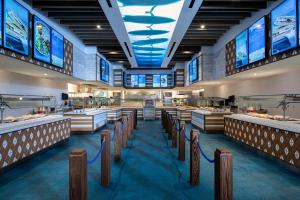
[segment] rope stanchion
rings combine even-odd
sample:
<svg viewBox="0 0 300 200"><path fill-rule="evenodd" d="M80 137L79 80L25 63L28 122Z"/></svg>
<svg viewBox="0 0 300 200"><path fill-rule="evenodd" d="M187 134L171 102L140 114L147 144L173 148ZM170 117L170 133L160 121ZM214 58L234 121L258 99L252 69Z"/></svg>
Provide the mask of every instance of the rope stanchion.
<svg viewBox="0 0 300 200"><path fill-rule="evenodd" d="M115 141L116 135L116 126L114 126L114 133L112 139L112 141Z"/></svg>
<svg viewBox="0 0 300 200"><path fill-rule="evenodd" d="M108 142L104 144L103 152L101 155L101 185L105 187L109 186L111 177L111 168L110 157L111 153L110 148L110 143L109 141L111 140L110 135L110 131L108 130L104 130L101 135L101 139L102 141L105 140Z"/></svg>
<svg viewBox="0 0 300 200"><path fill-rule="evenodd" d="M121 149L122 151L121 142L121 122L119 121L118 120L115 124L115 132L116 136L115 136L116 138L114 140L114 157L115 161L119 161L121 158Z"/></svg>
<svg viewBox="0 0 300 200"><path fill-rule="evenodd" d="M100 148L99 148L98 152L94 158L88 161L87 160L87 164L91 165L92 164L97 160L102 153L105 145L105 137L101 142Z"/></svg>
<svg viewBox="0 0 300 200"><path fill-rule="evenodd" d="M216 161L213 159L208 158L208 157L203 150L199 142L200 141L197 141L197 145L201 153L206 160L210 163L214 163Z"/></svg>

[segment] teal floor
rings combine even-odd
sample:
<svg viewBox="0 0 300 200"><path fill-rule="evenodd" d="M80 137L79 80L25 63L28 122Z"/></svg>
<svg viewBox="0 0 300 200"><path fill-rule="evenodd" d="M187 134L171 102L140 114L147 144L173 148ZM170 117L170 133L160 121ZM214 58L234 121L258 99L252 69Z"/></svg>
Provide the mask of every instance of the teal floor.
<svg viewBox="0 0 300 200"><path fill-rule="evenodd" d="M189 176L189 161L188 143L186 143L186 162L177 162L177 149L171 148L159 121L138 121L138 129L134 131L134 137L129 143L129 148L122 151L122 161L118 162L112 161L111 187L103 188L100 184L100 159L93 164L88 166L88 199L173 199L201 199L205 200L214 199L214 166L201 157L200 185L195 187L190 186L188 182ZM73 136L67 142L43 152L8 171L0 175L0 200L7 200L50 200L68 199L68 156L73 148L83 148L87 150L89 160L98 152L101 130L94 134L79 135ZM293 200L300 199L300 175L290 171L273 161L269 160L230 140L221 134L201 134L200 140L205 152L212 158L214 150L218 147L224 147L232 151L234 162L234 199L248 200L246 199L280 200L289 199ZM187 125L187 133L192 126ZM112 124L106 128L113 129Z"/></svg>

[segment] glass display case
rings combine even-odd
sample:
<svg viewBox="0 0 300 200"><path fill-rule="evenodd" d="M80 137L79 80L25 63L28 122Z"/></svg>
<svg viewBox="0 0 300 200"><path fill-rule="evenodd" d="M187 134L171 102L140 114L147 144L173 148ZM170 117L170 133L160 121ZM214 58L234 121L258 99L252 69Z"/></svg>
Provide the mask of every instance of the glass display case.
<svg viewBox="0 0 300 200"><path fill-rule="evenodd" d="M294 120L288 115L290 114L294 116L299 118L300 114L297 116L295 116L294 112L300 109L300 94L279 94L277 95L263 95L245 96L241 96L237 97L235 103L238 107L238 113L242 113L258 117L265 118L280 120Z"/></svg>

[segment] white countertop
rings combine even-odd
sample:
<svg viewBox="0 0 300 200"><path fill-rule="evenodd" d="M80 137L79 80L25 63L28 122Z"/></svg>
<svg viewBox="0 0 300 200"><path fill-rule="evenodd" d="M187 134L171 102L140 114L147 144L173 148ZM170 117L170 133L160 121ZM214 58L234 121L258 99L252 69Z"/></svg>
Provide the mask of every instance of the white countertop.
<svg viewBox="0 0 300 200"><path fill-rule="evenodd" d="M82 112L78 112L74 111L65 113L65 115L88 115L88 116L101 114L106 112L110 109L96 109L92 110L86 110Z"/></svg>
<svg viewBox="0 0 300 200"><path fill-rule="evenodd" d="M298 124L288 121L279 121L270 119L266 119L255 117L250 116L242 114L235 114L231 115L225 116L226 118L230 118L234 119L248 122L260 125L271 127L278 129L279 129L292 132L300 133L300 124Z"/></svg>
<svg viewBox="0 0 300 200"><path fill-rule="evenodd" d="M66 117L61 116L63 115L50 115L48 116L47 116L35 119L31 119L29 120L16 122L0 124L0 135L2 134L9 133L20 130L45 124L66 119L69 119Z"/></svg>
<svg viewBox="0 0 300 200"><path fill-rule="evenodd" d="M214 114L225 115L229 115L232 113L226 112L213 112L205 110L199 110L201 109L197 110L193 110L192 112L193 112L204 115L210 115Z"/></svg>

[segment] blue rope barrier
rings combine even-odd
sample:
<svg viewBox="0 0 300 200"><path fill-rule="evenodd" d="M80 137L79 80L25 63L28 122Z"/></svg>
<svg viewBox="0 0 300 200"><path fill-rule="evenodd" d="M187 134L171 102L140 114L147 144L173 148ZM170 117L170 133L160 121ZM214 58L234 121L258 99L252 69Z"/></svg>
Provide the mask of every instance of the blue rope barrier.
<svg viewBox="0 0 300 200"><path fill-rule="evenodd" d="M191 141L186 135L185 127L184 126L184 131L183 129L185 139L190 142Z"/></svg>
<svg viewBox="0 0 300 200"><path fill-rule="evenodd" d="M213 159L209 159L207 155L206 155L201 147L201 146L197 140L197 145L201 153L206 160L210 163L214 163L216 161Z"/></svg>
<svg viewBox="0 0 300 200"><path fill-rule="evenodd" d="M112 138L112 141L114 141L116 136L116 126L114 126L114 134Z"/></svg>
<svg viewBox="0 0 300 200"><path fill-rule="evenodd" d="M94 158L92 160L88 161L87 160L87 164L93 164L99 157L103 151L105 144L106 140L105 142L105 138L102 142L98 152Z"/></svg>

